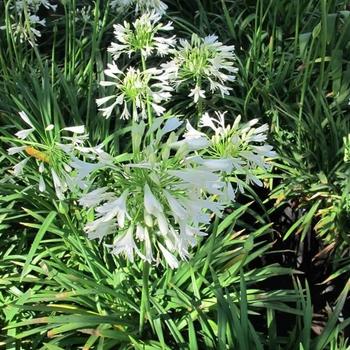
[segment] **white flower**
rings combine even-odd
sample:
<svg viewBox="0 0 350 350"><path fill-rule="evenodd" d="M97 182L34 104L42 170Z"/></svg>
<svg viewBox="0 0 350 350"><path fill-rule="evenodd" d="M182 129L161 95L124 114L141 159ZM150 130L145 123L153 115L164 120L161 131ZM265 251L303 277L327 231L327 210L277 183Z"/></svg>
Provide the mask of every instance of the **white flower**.
<svg viewBox="0 0 350 350"><path fill-rule="evenodd" d="M181 204L180 202L176 200L176 198L171 195L168 191L164 190L163 192L169 204L171 210L176 222L185 221L188 219L188 214L185 208Z"/></svg>
<svg viewBox="0 0 350 350"><path fill-rule="evenodd" d="M195 157L191 158L191 160L196 163L201 165L213 171L222 171L227 173L231 173L233 169L234 166L232 161L230 158L210 159L205 159L201 157Z"/></svg>
<svg viewBox="0 0 350 350"><path fill-rule="evenodd" d="M35 25L40 24L42 26L46 26L46 21L45 19L41 19L36 15L31 15L29 16L29 20L31 24L31 25ZM39 34L38 36L40 36Z"/></svg>
<svg viewBox="0 0 350 350"><path fill-rule="evenodd" d="M187 260L190 256L188 251L189 247L193 247L196 245L197 241L196 237L199 236L206 236L207 234L201 231L198 228L192 227L188 225L180 225L180 235L177 245L178 243L177 249L179 252L180 256L183 260Z"/></svg>
<svg viewBox="0 0 350 350"><path fill-rule="evenodd" d="M39 190L40 192L44 192L46 189L45 181L44 180L42 175L40 175L39 182Z"/></svg>
<svg viewBox="0 0 350 350"><path fill-rule="evenodd" d="M224 131L225 129L225 124L224 119L225 113L216 113L217 119L214 119L216 118L210 116L209 113L204 113L199 122L199 126L202 127L209 127L216 133L220 133ZM239 119L235 119L239 122L240 118L242 117L238 116Z"/></svg>
<svg viewBox="0 0 350 350"><path fill-rule="evenodd" d="M167 219L163 212L158 212L160 213L156 214L156 217L158 225L159 231L162 235L167 236L167 235L169 232L169 228Z"/></svg>
<svg viewBox="0 0 350 350"><path fill-rule="evenodd" d="M112 254L117 255L124 254L129 261L133 262L134 260L134 252L135 250L138 255L142 255L141 254L134 241L133 236L134 227L131 225L128 229L125 235L118 237L117 238L113 243L112 247Z"/></svg>
<svg viewBox="0 0 350 350"><path fill-rule="evenodd" d="M229 182L227 182L223 191L223 194L222 199L225 201L230 202L234 202L236 198L236 192L233 188L231 183Z"/></svg>
<svg viewBox="0 0 350 350"><path fill-rule="evenodd" d="M45 163L41 162L38 169L40 174L42 174L44 172L45 168L44 164Z"/></svg>
<svg viewBox="0 0 350 350"><path fill-rule="evenodd" d="M175 256L168 251L161 243L158 243L158 245L167 263L171 269L174 269L178 267L179 265L179 263Z"/></svg>
<svg viewBox="0 0 350 350"><path fill-rule="evenodd" d="M133 23L131 24L125 21L123 26L120 24L114 25L114 35L117 42L112 42L110 47L107 50L112 53L114 59L118 59L122 53L126 53L130 58L131 54L140 52L144 57L148 57L154 52L161 56L162 56L168 53L170 47L174 45L175 41L175 37L166 38L159 36L157 36L158 32L165 31L169 31L173 29L171 23L164 25L160 22L161 16L155 12L152 12L144 14Z"/></svg>
<svg viewBox="0 0 350 350"><path fill-rule="evenodd" d="M126 205L126 201L128 196L128 190L125 190L119 198L115 199L104 204L103 205L96 208L96 212L100 215L99 216L103 217L103 222L109 221L115 218L117 219L117 222L120 228L123 228L125 223L125 218L127 217L129 218L127 211Z"/></svg>
<svg viewBox="0 0 350 350"><path fill-rule="evenodd" d="M85 132L85 126L83 125L79 126L76 126L63 128L63 130L73 132L71 133L82 134Z"/></svg>
<svg viewBox="0 0 350 350"><path fill-rule="evenodd" d="M54 125L53 124L49 124L45 129L45 131L50 131L54 129Z"/></svg>
<svg viewBox="0 0 350 350"><path fill-rule="evenodd" d="M145 260L149 262L150 264L153 260L152 244L151 242L149 234L147 227L145 227L144 229L144 233L145 251Z"/></svg>
<svg viewBox="0 0 350 350"><path fill-rule="evenodd" d="M84 207L88 207L87 208L96 206L100 204L101 202L111 198L111 193L107 192L108 188L107 187L103 187L92 191L84 195L84 196L79 199L79 204Z"/></svg>
<svg viewBox="0 0 350 350"><path fill-rule="evenodd" d="M197 84L195 87L190 90L190 94L187 96L192 97L193 95L194 103L197 103L200 97L201 98L206 98L205 95L205 91L201 89Z"/></svg>
<svg viewBox="0 0 350 350"><path fill-rule="evenodd" d="M85 225L84 230L87 234L90 240L96 239L98 238L100 242L105 236L112 233L116 231L116 224L115 220L105 221L103 221L103 217L88 223Z"/></svg>
<svg viewBox="0 0 350 350"><path fill-rule="evenodd" d="M199 97L205 98L205 92L208 88L212 92L219 91L222 96L229 94L232 88L226 85L235 80L237 69L234 65L235 57L234 50L234 46L227 46L218 41L216 36L212 35L201 39L197 34L193 34L190 42L184 39L180 39L178 47L169 51L172 53L172 59L162 66L172 79L176 87L183 85L193 86L189 95L194 97L194 102L198 101Z"/></svg>
<svg viewBox="0 0 350 350"><path fill-rule="evenodd" d="M255 127L259 119L254 119L244 124L241 124L241 116L236 117L231 127L225 123L225 113L215 112L215 118L206 113L202 117L199 124L200 127L208 127L215 132L211 139L210 147L211 151L211 159L206 159L206 157L195 157L191 160L214 171L220 170L228 174L233 171L236 178L237 187L242 193L243 187L240 178L245 177L246 183L253 183L258 186L262 186L262 183L257 176L257 174L264 173L272 167L268 158L275 157L276 155L271 146L265 143L267 137L268 125L264 124L258 127ZM235 192L228 187L224 191L226 198L234 198ZM213 154L216 154L217 159L213 159Z"/></svg>
<svg viewBox="0 0 350 350"><path fill-rule="evenodd" d="M147 227L143 227L141 224L137 224L136 229L136 238L140 240L140 241L144 241L145 239Z"/></svg>
<svg viewBox="0 0 350 350"><path fill-rule="evenodd" d="M17 147L11 147L7 150L9 155L13 155L23 151L25 150L27 146L21 146Z"/></svg>
<svg viewBox="0 0 350 350"><path fill-rule="evenodd" d="M164 77L162 71L157 69L148 69L144 71L130 67L127 69L126 73L122 73L114 62L108 65L108 69L105 70L105 75L113 79L108 81L101 81L99 85L106 86L113 86L115 89L115 94L105 97L100 98L96 100L97 105L100 106L110 101L113 102L109 107L99 109L103 112L104 117L109 118L114 108L118 105L123 105L123 111L121 115L121 119L128 119L131 114L129 110L132 109L132 115L134 120L139 120L139 113L143 119L147 119L147 110L148 106L155 111L156 116L164 113L165 109L159 104L168 100L171 96L172 89Z"/></svg>
<svg viewBox="0 0 350 350"><path fill-rule="evenodd" d="M193 128L193 127L187 119L186 124L186 131L184 134L184 138L187 140L199 139L205 137L205 138L207 137L206 134L203 133Z"/></svg>
<svg viewBox="0 0 350 350"><path fill-rule="evenodd" d="M24 165L32 158L31 164L37 165L39 174L40 174L38 183L39 191L43 192L46 191L47 185L51 182L59 199L64 199L64 193L69 189L74 191L78 186L82 188L87 187L86 178L90 172L99 168L101 164L105 165L108 161L104 156L104 152L97 147L93 148L83 146L89 136L84 134L84 126L68 127L61 130L61 132L65 131L72 132L73 136L69 137L57 136L53 137L52 132L54 129L53 124L36 129L35 124L31 120L26 113L22 111L18 114L24 122L32 128L21 130L15 133L16 138L12 141L21 145L8 148L9 155L19 154L17 156L23 158L14 168L14 173L25 177L26 175L23 171ZM79 155L84 155L88 159L98 163L88 163L77 158ZM31 142L22 141L31 134ZM41 135L46 135L51 137L44 137Z"/></svg>
<svg viewBox="0 0 350 350"><path fill-rule="evenodd" d="M209 146L210 142L206 134L203 133L193 128L189 121L187 119L186 124L186 131L184 134L184 139L179 141L173 142L170 146L173 148L178 149L184 146L186 146L189 151L193 151L203 149Z"/></svg>
<svg viewBox="0 0 350 350"><path fill-rule="evenodd" d="M224 186L224 183L220 180L220 176L212 172L208 169L197 169L189 168L182 170L169 170L168 173L173 176L175 176L183 180L185 182L181 185L185 188L198 188L203 189L209 193L214 194L220 195L223 193L219 190Z"/></svg>
<svg viewBox="0 0 350 350"><path fill-rule="evenodd" d="M156 198L151 191L149 185L146 183L144 186L144 205L146 212L152 215L156 216L163 212L163 209L161 204Z"/></svg>
<svg viewBox="0 0 350 350"><path fill-rule="evenodd" d="M14 4L14 8L18 11L22 11L25 10L25 4L29 10L33 12L37 12L39 9L41 5L48 9L50 9L54 11L56 11L57 7L57 5L53 5L49 0L16 0Z"/></svg>
<svg viewBox="0 0 350 350"><path fill-rule="evenodd" d="M27 138L35 129L33 128L29 128L31 129L27 129L21 130L15 133L15 136L22 140Z"/></svg>
<svg viewBox="0 0 350 350"><path fill-rule="evenodd" d="M31 121L30 120L27 114L23 111L22 111L20 112L19 113L19 114L22 120L27 124L33 129L35 128Z"/></svg>
<svg viewBox="0 0 350 350"><path fill-rule="evenodd" d="M51 172L54 185L56 194L58 199L63 200L64 198L64 193L67 189L68 187L66 183L63 179L59 177L54 169L51 169Z"/></svg>
<svg viewBox="0 0 350 350"><path fill-rule="evenodd" d="M21 175L25 166L29 159L30 158L26 158L24 159L13 167L15 177L16 176L17 176Z"/></svg>
<svg viewBox="0 0 350 350"><path fill-rule="evenodd" d="M76 176L72 179L72 183L74 182L76 185L83 189L87 187L88 184L84 180L94 171L100 168L100 167L104 165L100 163L89 163L85 161L83 161L74 156L73 155L72 159L69 164L70 167L75 169L76 171Z"/></svg>
<svg viewBox="0 0 350 350"><path fill-rule="evenodd" d="M170 146L175 149L180 149L185 146L188 151L194 151L203 149L209 146L211 144L210 143L206 137L201 137L199 138L186 138L182 140L172 143Z"/></svg>
<svg viewBox="0 0 350 350"><path fill-rule="evenodd" d="M209 224L213 214L221 216L224 209L233 196L234 191L225 180L226 173L233 168L233 161L226 159L211 158L206 154L207 150L202 148L203 157L190 150L186 150L186 159L180 150L174 154L169 149L171 144L177 141L181 129L175 131L181 123L176 119L157 118L147 131L144 122L133 128L132 136L139 139L152 132L154 136L152 140L147 137L136 157L131 160L101 167L98 174L93 175L94 190L89 194L85 194L79 202L83 206L93 209L95 220L87 224L85 229L90 239L103 237L109 234L115 235L117 226L128 228L132 225L136 230L129 231L128 244L132 249L125 253L126 245L119 242L127 236L119 236L116 252L124 252L128 259L133 259L135 250L140 258L149 262L156 261L153 255L158 250L173 269L179 265L176 256L183 260L188 259L190 255L190 249L196 244L198 237L205 235L204 231ZM198 139L211 140L205 134L197 131L188 122L187 135L189 141ZM116 193L123 193L122 197L116 197ZM107 227L106 222L114 223ZM141 141L132 140L133 144Z"/></svg>
<svg viewBox="0 0 350 350"><path fill-rule="evenodd" d="M33 47L36 43L35 42L36 37L41 37L41 33L37 26L46 26L46 20L39 17L38 12L40 9L41 5L47 8L47 9L55 11L58 5L53 5L47 0L15 0L14 5L9 7L9 14L11 18L15 22L11 26L12 31L15 38L19 38L20 42L28 41ZM17 13L12 13L15 11Z"/></svg>

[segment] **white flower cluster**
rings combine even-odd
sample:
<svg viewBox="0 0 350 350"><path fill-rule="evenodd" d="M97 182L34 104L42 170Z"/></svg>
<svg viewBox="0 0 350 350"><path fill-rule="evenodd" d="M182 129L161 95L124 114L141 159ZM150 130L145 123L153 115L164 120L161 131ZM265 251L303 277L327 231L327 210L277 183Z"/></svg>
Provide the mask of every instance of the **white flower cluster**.
<svg viewBox="0 0 350 350"><path fill-rule="evenodd" d="M147 110L150 106L157 116L162 115L166 109L159 104L163 101L167 101L171 96L170 91L172 90L164 76L163 72L155 68L146 69L142 71L129 67L125 74L120 70L114 62L108 65L108 69L105 70L105 75L113 80L99 82L103 86L111 86L115 87L116 94L101 98L96 100L97 105L100 106L111 100L114 101L109 106L101 109L104 117L109 118L113 111L116 105L123 105L123 111L120 116L121 119L128 119L132 113L133 120L138 120L140 116L145 119L147 118Z"/></svg>
<svg viewBox="0 0 350 350"><path fill-rule="evenodd" d="M219 91L222 97L229 94L232 89L228 84L235 80L237 69L234 65L235 58L233 46L227 46L222 44L215 35L208 36L203 39L193 34L190 42L181 38L178 45L175 36L164 36L164 33L168 33L173 30L171 21L166 24L160 22L161 16L155 12L145 13L131 24L127 23L114 25L114 40L108 50L112 54L113 62L108 65L104 75L112 80L99 82L103 86L113 86L115 92L108 96L97 99L97 103L99 107L111 101L108 106L100 109L105 117L110 117L115 107L122 106L121 119L128 119L131 114L134 120L149 118L149 114L154 112L158 116L164 114L165 110L164 103L168 101L173 93L181 87L187 89L187 95L193 98L194 103L198 103L200 99L205 99L210 94ZM117 62L121 55L134 56L141 59L141 67L129 67L124 74L120 71ZM156 67L151 68L146 66L152 57L152 64L158 63Z"/></svg>
<svg viewBox="0 0 350 350"><path fill-rule="evenodd" d="M21 176L27 163L34 160L39 170L39 190L42 192L46 191L46 183L51 182L55 190L56 195L60 200L64 199L64 194L68 189L73 190L80 188L82 189L88 187L88 174L111 161L111 158L102 150L101 146L93 147L85 147L85 143L87 139L84 126L67 127L59 131L58 136L54 130L54 125L50 124L42 131L37 129L26 113L22 111L19 114L21 118L30 128L21 130L16 133L16 146L11 147L7 150L9 155L20 154L24 158L13 167L13 172L15 176ZM94 163L89 163L80 159L78 159L83 156L90 160L94 161ZM61 136L61 132L74 134L72 136ZM42 142L37 141L38 137Z"/></svg>
<svg viewBox="0 0 350 350"><path fill-rule="evenodd" d="M185 143L197 149L208 148L207 154L211 156L208 161L205 154L201 157L196 157L196 162L213 170L220 170L229 175L230 180L235 182L240 192L244 193L244 181L247 185L252 184L259 186L264 185L258 177L259 173L264 175L271 167L270 158L277 157L272 146L266 143L268 128L267 123L255 128L259 119L254 119L244 124L241 124L241 116L236 117L232 125L226 125L225 120L225 113L215 112L216 118L211 116L206 112L199 121L200 128L208 128L215 133L210 137L205 133L195 130L188 121L187 128L187 132L184 138L180 143ZM235 191L233 193L230 189L230 199Z"/></svg>
<svg viewBox="0 0 350 350"><path fill-rule="evenodd" d="M134 157L132 163L108 165L101 170L104 175L94 179L95 189L82 197L79 201L81 205L95 213L95 220L86 223L85 230L89 238L101 240L112 234L113 240L109 246L114 255L124 254L130 261L134 261L135 254L150 263L158 262L162 256L171 268L176 268L179 263L177 256L182 260L186 260L190 256L189 249L197 244L197 236L203 236L212 214L221 216L225 206L235 199L235 191L228 176L246 167L244 174L259 183L254 173L257 167L268 168L267 156L274 156L269 145L257 145L265 142L266 136L266 126L252 128L256 121L240 127L238 117L233 126L225 126L224 115L219 113L217 120L206 115L202 117L202 125L213 129L214 135L211 139L203 133L195 130L187 120L187 129L183 139L179 140L179 126L183 124L178 118L173 117L163 122L165 118L157 118L146 133L144 122L133 125L133 138ZM145 140L149 140L150 133L156 134L155 138L145 144ZM231 144L225 156L221 154L229 144Z"/></svg>
<svg viewBox="0 0 350 350"><path fill-rule="evenodd" d="M129 9L130 11L130 7L134 7L136 13L142 13L152 11L154 11L159 14L162 15L165 13L168 7L165 3L160 0L112 0L110 3L111 9L115 9L119 12L126 13Z"/></svg>
<svg viewBox="0 0 350 350"><path fill-rule="evenodd" d="M154 52L158 55L163 56L168 53L170 47L174 46L175 42L175 36L167 38L157 34L160 32L168 32L173 30L171 21L164 25L160 22L161 16L153 11L149 13L145 13L132 24L125 21L123 26L120 24L114 25L114 35L117 42L112 42L108 51L111 52L114 59L118 59L122 53L126 53L129 57L134 53L141 53L142 56L146 57L150 56Z"/></svg>
<svg viewBox="0 0 350 350"><path fill-rule="evenodd" d="M218 90L222 96L229 95L231 89L226 84L235 80L237 69L234 65L235 54L234 53L234 46L227 46L218 41L218 36L212 35L202 38L195 34L193 34L190 41L183 39L179 39L179 44L176 48L171 50L172 59L162 66L168 72L176 87L187 84L191 87L189 96L193 96L195 103L200 98L206 98L205 94L207 86L212 93Z"/></svg>
<svg viewBox="0 0 350 350"><path fill-rule="evenodd" d="M171 144L177 141L177 137L174 131L182 124L177 118L168 119L162 128L155 129L164 119L159 117L150 129L157 132L157 137L144 148L142 152L138 152L132 163L105 167L109 181L102 187L98 187L81 198L79 202L85 207L94 209L96 219L86 225L85 229L90 239L101 239L110 234L117 236L110 246L113 254L123 254L133 262L135 253L144 260L151 263L158 260L157 256L161 254L172 268L178 267L178 261L174 253L179 255L181 259L186 259L189 255L188 249L196 244L196 236L202 236L201 227L210 223L210 214L214 212L219 215L224 207L220 201L215 201L212 195L221 196L225 184L220 178L220 174L213 173L209 168L199 167L191 161L183 161L184 157L188 157L191 151L184 149L171 156ZM145 124L133 125L138 131L139 140L143 139ZM160 141L167 135L169 136L165 142Z"/></svg>
<svg viewBox="0 0 350 350"><path fill-rule="evenodd" d="M17 13L11 16L14 22L12 25L12 29L15 37L18 37L21 42L28 41L34 46L36 37L41 37L41 33L38 27L46 27L46 20L39 17L37 14L40 8L43 7L49 10L56 11L57 5L52 4L50 0L16 0L13 5L11 9ZM0 28L0 29L4 29L4 27Z"/></svg>
<svg viewBox="0 0 350 350"><path fill-rule="evenodd" d="M132 24L126 23L113 26L115 39L108 50L112 55L113 60L105 71L107 79L99 83L114 90L111 95L97 99L97 106L109 105L100 109L104 117L110 117L116 107L121 106L120 119L133 119L132 132L133 158L130 163L107 164L101 171L102 176L94 180L95 189L82 197L79 201L89 212L88 218L94 213L94 219L86 224L85 230L89 238L107 241L112 253L116 255L125 255L130 261L134 261L135 255L150 263L158 262L162 256L171 268L178 267L178 258L185 261L190 255L190 248L196 246L197 236L203 236L212 215L221 216L225 206L234 200L238 191L243 192L245 186L251 183L262 186L259 176L270 168L269 158L275 156L271 146L266 143L267 125L256 127L257 119L244 124L240 124L240 117L236 118L231 126L225 123L225 113L216 113L215 118L206 113L200 117L199 127L207 130L207 134L194 128L188 120L183 138L178 137L181 123L178 118L169 118L165 105L173 96L174 91L186 88L196 104L210 93L220 92L221 96L228 95L232 89L228 84L234 80L237 69L234 65L234 47L224 45L213 35L201 38L194 34L190 41L180 40L178 46L174 36L163 37L160 32L167 33L173 29L171 22L163 26L160 15L153 12L144 14ZM123 55L139 59L141 64L139 68L130 67L121 72L116 61ZM149 61L159 64L155 67L148 67ZM147 129L144 120L148 120Z"/></svg>

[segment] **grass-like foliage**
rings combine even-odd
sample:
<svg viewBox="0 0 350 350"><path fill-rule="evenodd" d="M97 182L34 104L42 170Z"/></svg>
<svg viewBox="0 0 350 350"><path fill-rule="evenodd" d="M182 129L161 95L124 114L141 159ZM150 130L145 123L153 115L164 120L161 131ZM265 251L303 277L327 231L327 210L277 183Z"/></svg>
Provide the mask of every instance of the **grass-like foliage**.
<svg viewBox="0 0 350 350"><path fill-rule="evenodd" d="M349 350L350 226L350 6L345 0L218 0L114 0L108 1L0 0L0 347L9 350L112 349L232 349Z"/></svg>

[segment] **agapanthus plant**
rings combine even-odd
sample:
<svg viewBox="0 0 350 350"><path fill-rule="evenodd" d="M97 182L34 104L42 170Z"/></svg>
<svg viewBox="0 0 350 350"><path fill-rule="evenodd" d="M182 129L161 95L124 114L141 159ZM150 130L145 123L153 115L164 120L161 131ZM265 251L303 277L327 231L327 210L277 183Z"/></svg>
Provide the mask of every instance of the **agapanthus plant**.
<svg viewBox="0 0 350 350"><path fill-rule="evenodd" d="M13 22L11 25L11 27L14 37L17 37L21 42L28 41L31 45L35 45L36 39L37 38L41 37L41 33L40 28L46 27L46 21L44 18L40 18L38 15L40 8L45 8L54 12L55 12L58 6L54 4L49 0L16 0L12 6L10 6L10 17ZM5 26L0 28L1 29L5 29Z"/></svg>
<svg viewBox="0 0 350 350"><path fill-rule="evenodd" d="M15 134L16 138L12 138L8 141L16 145L8 149L8 154L17 156L20 160L13 168L13 174L16 176L23 176L29 163L35 164L34 169L36 168L39 174L38 188L41 192L45 192L47 183L53 186L58 199L64 199L64 194L68 189L73 190L77 188L84 188L88 187L87 178L90 172L110 161L108 155L102 150L100 146L94 147L86 147L87 135L84 126L80 126L66 127L59 131L55 130L54 125L50 124L43 130L35 126L26 113L22 111L19 114L21 118L29 128L20 130ZM83 161L81 157L95 161L94 163Z"/></svg>

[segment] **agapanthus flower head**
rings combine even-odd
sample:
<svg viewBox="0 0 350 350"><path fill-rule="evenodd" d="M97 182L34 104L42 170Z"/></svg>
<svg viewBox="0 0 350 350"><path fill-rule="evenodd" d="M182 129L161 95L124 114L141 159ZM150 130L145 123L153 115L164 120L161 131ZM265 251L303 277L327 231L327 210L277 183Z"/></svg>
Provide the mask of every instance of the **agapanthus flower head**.
<svg viewBox="0 0 350 350"><path fill-rule="evenodd" d="M108 69L105 70L105 75L113 80L101 81L100 85L114 87L115 91L113 95L97 99L97 105L100 106L108 102L112 102L109 106L101 109L104 117L109 118L117 105L122 106L122 112L120 116L121 119L129 119L132 114L133 120L137 120L141 118L147 118L147 111L149 106L157 116L161 115L165 112L165 108L160 105L161 102L166 101L170 98L172 89L168 83L167 79L162 70L152 68L142 71L129 67L125 73L120 70L114 62L108 65Z"/></svg>
<svg viewBox="0 0 350 350"><path fill-rule="evenodd" d="M159 0L112 0L110 3L111 9L115 9L119 12L125 12L131 9L130 8L130 7L134 7L136 13L143 13L147 12L154 11L160 15L163 15L166 11L168 7L163 1Z"/></svg>
<svg viewBox="0 0 350 350"><path fill-rule="evenodd" d="M80 204L87 208L93 208L95 215L95 220L86 224L85 229L90 239L108 240L112 236L110 248L114 255L124 254L129 260L133 261L135 253L142 259L154 263L162 256L171 268L178 267L179 259L184 260L190 256L190 248L196 245L198 237L205 235L204 230L209 223L212 213L220 215L226 204L219 199L223 197L226 186L219 173L190 160L196 153L185 147L175 153L171 151L171 144L178 140L178 128L182 123L175 117L163 122L165 118L157 118L145 133L141 132L147 128L143 122L133 125L134 148L141 151L136 151L132 162L120 163L105 167L106 175L95 179L92 192L89 192L80 199ZM148 136L149 132L155 133L155 138L150 141ZM108 181L98 180L106 178L110 179ZM136 138L136 133L143 136Z"/></svg>
<svg viewBox="0 0 350 350"><path fill-rule="evenodd" d="M92 5L85 5L77 9L76 14L76 22L78 22L80 21L84 23L85 24L91 21L93 17L93 10L91 6Z"/></svg>
<svg viewBox="0 0 350 350"><path fill-rule="evenodd" d="M189 148L195 149L200 152L196 156L192 157L191 161L201 166L214 172L218 171L225 174L237 184L237 189L232 189L229 184L226 188L225 192L233 198L234 194L237 190L244 191L242 178L247 184L252 183L262 187L262 182L257 175L264 175L271 167L270 158L275 157L276 153L273 150L272 146L266 143L267 137L268 125L266 124L256 127L258 120L254 119L246 123L241 123L241 116L236 117L231 126L227 124L225 118L226 113L216 112L214 117L206 113L202 117L199 123L200 128L208 128L207 133L201 132L193 128L189 122L187 124L187 131L184 135L184 139L174 143L173 147L177 148L185 146Z"/></svg>
<svg viewBox="0 0 350 350"><path fill-rule="evenodd" d="M116 60L122 53L126 53L129 57L135 53L140 53L142 56L147 57L154 53L158 55L162 56L168 53L170 47L174 45L175 41L175 37L166 37L158 35L161 32L167 32L173 29L170 21L164 25L160 22L161 16L153 11L154 12L145 13L131 24L125 21L123 25L121 24L114 25L114 36L117 42L112 42L108 50Z"/></svg>
<svg viewBox="0 0 350 350"><path fill-rule="evenodd" d="M29 128L20 130L15 134L16 139L10 139L10 142L15 144L15 146L8 148L8 155L18 155L21 159L13 168L13 172L15 176L26 176L25 169L29 162L36 165L34 168L39 175L39 180L38 187L41 192L46 191L46 184L51 183L55 190L58 199L64 199L64 194L68 189L81 188L85 188L87 184L86 180L91 171L98 169L99 166L108 162L107 158L103 156L103 151L98 152L98 147L93 148L84 146L87 139L84 126L65 127L57 132L52 124L48 125L43 131L37 128L27 114L23 111L19 113L22 120ZM94 163L89 163L78 159L79 155L94 161ZM33 172L32 165L28 170Z"/></svg>
<svg viewBox="0 0 350 350"><path fill-rule="evenodd" d="M217 36L213 35L202 38L195 34L193 34L190 41L184 39L180 39L179 44L176 48L170 50L172 56L172 60L162 65L172 78L176 86L186 85L190 90L189 96L193 96L195 103L200 98L206 98L205 92L209 90L212 92L219 91L222 96L229 94L232 88L227 84L235 80L237 69L234 65L235 59L234 46L227 46L218 41Z"/></svg>
<svg viewBox="0 0 350 350"><path fill-rule="evenodd" d="M46 20L38 16L38 12L40 7L44 7L49 10L56 11L57 5L52 4L50 0L16 0L12 6L9 7L11 11L10 16L14 22L11 26L13 31L13 35L18 38L20 42L29 41L31 45L35 45L36 38L41 37L40 27L46 26ZM4 29L6 27L1 27L0 29Z"/></svg>

